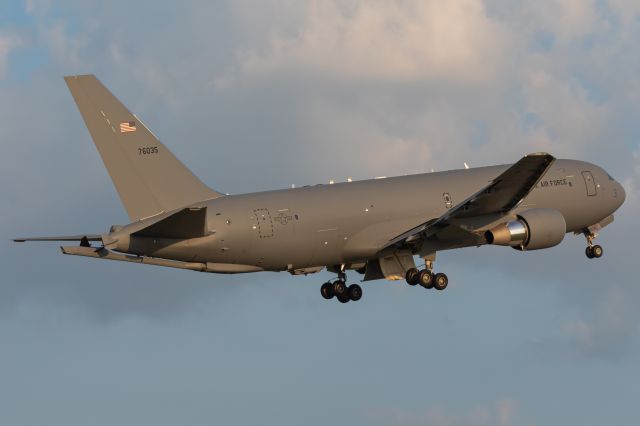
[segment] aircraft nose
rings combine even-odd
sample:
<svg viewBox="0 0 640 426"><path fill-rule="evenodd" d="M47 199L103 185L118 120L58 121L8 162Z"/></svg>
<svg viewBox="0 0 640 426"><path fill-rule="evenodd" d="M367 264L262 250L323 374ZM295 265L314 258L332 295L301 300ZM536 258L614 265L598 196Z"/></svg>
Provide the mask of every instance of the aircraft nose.
<svg viewBox="0 0 640 426"><path fill-rule="evenodd" d="M619 206L621 206L624 202L626 198L626 193L623 186L619 183L616 180L617 190L617 194L619 201Z"/></svg>

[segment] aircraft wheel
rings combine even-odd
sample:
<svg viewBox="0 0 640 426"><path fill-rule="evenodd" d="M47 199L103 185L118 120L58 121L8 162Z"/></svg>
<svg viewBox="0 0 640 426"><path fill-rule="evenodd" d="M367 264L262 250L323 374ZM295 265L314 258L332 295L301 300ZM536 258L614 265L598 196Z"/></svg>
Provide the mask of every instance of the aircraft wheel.
<svg viewBox="0 0 640 426"><path fill-rule="evenodd" d="M420 271L418 275L419 280L418 280L420 285L427 289L429 289L433 287L433 275L430 270L425 269L421 271Z"/></svg>
<svg viewBox="0 0 640 426"><path fill-rule="evenodd" d="M350 299L349 295L345 293L345 294L336 295L336 298L342 303L346 303L350 301Z"/></svg>
<svg viewBox="0 0 640 426"><path fill-rule="evenodd" d="M352 301L357 301L361 299L363 292L362 293L362 288L357 284L353 284L348 287L348 291L349 297Z"/></svg>
<svg viewBox="0 0 640 426"><path fill-rule="evenodd" d="M406 281L409 285L414 286L418 284L419 282L419 273L418 269L414 268L409 268L411 269L408 269L405 276L406 280Z"/></svg>
<svg viewBox="0 0 640 426"><path fill-rule="evenodd" d="M593 247L591 246L587 246L585 250L585 255L586 253L587 258L592 259L594 258Z"/></svg>
<svg viewBox="0 0 640 426"><path fill-rule="evenodd" d="M434 276L433 281L433 287L441 291L445 289L448 285L448 278L446 274L442 273L438 273Z"/></svg>
<svg viewBox="0 0 640 426"><path fill-rule="evenodd" d="M603 253L603 248L599 245L594 245L591 249L591 251L593 255L594 258L598 258L602 257Z"/></svg>
<svg viewBox="0 0 640 426"><path fill-rule="evenodd" d="M348 299L348 289L344 281L338 280L333 283L333 290L335 295L338 296L347 296Z"/></svg>
<svg viewBox="0 0 640 426"><path fill-rule="evenodd" d="M328 300L333 298L334 296L334 288L332 283L328 282L324 283L321 287L321 293L324 298Z"/></svg>

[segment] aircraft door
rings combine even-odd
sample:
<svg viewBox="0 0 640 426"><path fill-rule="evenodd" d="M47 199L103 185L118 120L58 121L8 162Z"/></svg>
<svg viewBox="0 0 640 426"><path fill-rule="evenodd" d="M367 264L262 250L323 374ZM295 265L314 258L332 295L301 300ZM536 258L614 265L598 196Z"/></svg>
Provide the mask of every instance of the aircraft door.
<svg viewBox="0 0 640 426"><path fill-rule="evenodd" d="M593 175L590 171L583 171L582 174L586 187L587 196L594 196L597 194L597 190L595 181Z"/></svg>
<svg viewBox="0 0 640 426"><path fill-rule="evenodd" d="M274 233L273 220L268 209L264 208L259 209L255 209L254 213L256 220L256 224L258 235L260 239L273 237Z"/></svg>

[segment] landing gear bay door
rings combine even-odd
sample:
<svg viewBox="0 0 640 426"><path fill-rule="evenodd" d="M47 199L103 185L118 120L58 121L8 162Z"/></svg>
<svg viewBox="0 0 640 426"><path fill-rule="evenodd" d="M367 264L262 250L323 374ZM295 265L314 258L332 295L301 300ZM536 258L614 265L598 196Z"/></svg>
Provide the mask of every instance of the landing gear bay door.
<svg viewBox="0 0 640 426"><path fill-rule="evenodd" d="M363 281L375 280L383 278L389 280L403 280L408 270L416 267L412 253L406 250L404 251L400 251L384 256L378 259L367 262L366 272Z"/></svg>

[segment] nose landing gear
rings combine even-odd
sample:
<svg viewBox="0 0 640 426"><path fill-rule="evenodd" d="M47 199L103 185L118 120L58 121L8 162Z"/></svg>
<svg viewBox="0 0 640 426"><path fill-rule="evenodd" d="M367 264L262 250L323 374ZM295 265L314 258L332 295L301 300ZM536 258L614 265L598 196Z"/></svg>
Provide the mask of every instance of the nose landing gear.
<svg viewBox="0 0 640 426"><path fill-rule="evenodd" d="M593 242L597 235L585 229L584 234L588 243L588 245L585 250L585 255L586 253L587 258L591 259L598 258L602 257L603 253L603 248L599 245L594 245Z"/></svg>
<svg viewBox="0 0 640 426"><path fill-rule="evenodd" d="M603 250L601 246L599 245L594 245L592 246L587 246L585 252L586 256L590 259L596 258L600 258L603 254Z"/></svg>

